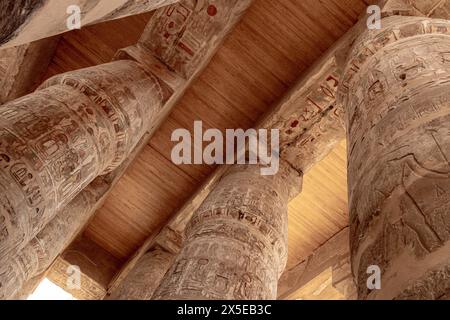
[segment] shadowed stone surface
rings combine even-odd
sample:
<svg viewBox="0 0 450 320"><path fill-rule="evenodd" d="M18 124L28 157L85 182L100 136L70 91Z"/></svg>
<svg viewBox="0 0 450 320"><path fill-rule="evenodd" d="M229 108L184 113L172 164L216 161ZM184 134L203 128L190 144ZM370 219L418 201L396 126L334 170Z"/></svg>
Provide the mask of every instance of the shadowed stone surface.
<svg viewBox="0 0 450 320"><path fill-rule="evenodd" d="M75 11L71 10L73 6L78 6L80 10L80 19L81 27L127 16L154 10L160 7L176 2L178 0L2 0L0 3L0 47L11 47L25 44L69 31L68 25L68 21L73 22Z"/></svg>
<svg viewBox="0 0 450 320"><path fill-rule="evenodd" d="M20 46L0 50L0 103L4 103L23 96L32 92L42 83L42 79L53 56L59 41L59 37L53 37Z"/></svg>
<svg viewBox="0 0 450 320"><path fill-rule="evenodd" d="M85 190L71 202L70 210L65 210L54 218L46 226L33 240L21 250L11 254L1 261L0 272L0 299L9 299L17 295L26 297L32 288L27 288L29 283L33 286L33 282L32 278L36 275L45 271L64 248L68 245L72 238L62 241L66 234L76 234L82 225L87 222L89 210L96 198L94 193Z"/></svg>
<svg viewBox="0 0 450 320"><path fill-rule="evenodd" d="M394 16L383 20L383 30L364 33L355 44L347 64L342 86L343 104L346 108L348 142L351 242L353 271L359 287L359 299L391 299L396 298L435 299L444 294L450 286L450 279L448 275L450 238L450 23L446 20L435 20L424 18ZM378 265L382 271L382 289L370 292L366 287L367 269L371 265Z"/></svg>
<svg viewBox="0 0 450 320"><path fill-rule="evenodd" d="M0 3L0 45L4 44L13 37L17 29L29 19L33 12L42 6L45 0L2 0Z"/></svg>
<svg viewBox="0 0 450 320"><path fill-rule="evenodd" d="M144 255L133 269L115 290L108 296L107 300L150 300L173 261L175 255L161 248L155 248Z"/></svg>

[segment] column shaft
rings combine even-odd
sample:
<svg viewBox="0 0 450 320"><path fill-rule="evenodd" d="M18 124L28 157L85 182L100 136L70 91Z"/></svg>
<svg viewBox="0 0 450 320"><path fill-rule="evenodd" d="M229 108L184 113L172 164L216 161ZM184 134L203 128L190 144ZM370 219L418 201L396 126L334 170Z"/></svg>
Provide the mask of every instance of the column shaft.
<svg viewBox="0 0 450 320"><path fill-rule="evenodd" d="M98 175L108 173L119 165L133 149L148 129L151 122L162 106L163 94L157 79L144 71L137 63L130 61L117 61L111 63L60 75L48 80L39 90L32 94L0 106L0 258L13 250L18 250L31 239L54 217L57 212L69 202Z"/></svg>
<svg viewBox="0 0 450 320"><path fill-rule="evenodd" d="M88 222L96 202L98 201L99 190L103 189L107 186L103 186L91 184L86 188L60 212L22 249L11 253L0 261L0 299L9 299L15 296L19 290L35 276L46 271L64 248L69 245L74 236L79 232L84 224Z"/></svg>
<svg viewBox="0 0 450 320"><path fill-rule="evenodd" d="M283 162L279 173L274 176L261 176L259 166L246 166L236 165L231 168L197 211L187 227L185 245L154 295L154 299L276 299L277 283L286 263L287 255L287 206L289 198L295 194L301 185L301 179L297 171L293 170L287 163Z"/></svg>
<svg viewBox="0 0 450 320"><path fill-rule="evenodd" d="M395 16L382 20L383 30L364 33L355 44L346 68L342 90L346 112L348 137L349 181L351 228L351 248L353 269L359 288L359 298L379 299L406 298L436 299L450 289L450 64L450 21ZM374 265L379 266L382 272L381 290L372 290L367 289L368 267Z"/></svg>

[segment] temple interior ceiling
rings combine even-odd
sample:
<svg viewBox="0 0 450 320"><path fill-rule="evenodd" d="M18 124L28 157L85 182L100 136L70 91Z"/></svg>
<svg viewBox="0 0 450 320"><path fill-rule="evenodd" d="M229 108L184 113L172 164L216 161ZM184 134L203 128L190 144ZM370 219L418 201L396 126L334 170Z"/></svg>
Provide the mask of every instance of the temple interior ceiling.
<svg viewBox="0 0 450 320"><path fill-rule="evenodd" d="M146 300L399 299L448 299L450 295L449 216L450 102L450 0L118 0L113 3L108 0L4 0L0 9L0 42L0 299L26 299L46 277L79 300ZM70 270L74 269L79 281L72 287Z"/></svg>
<svg viewBox="0 0 450 320"><path fill-rule="evenodd" d="M189 300L428 299L450 298L449 222L450 94L450 0L114 0L20 0L3 0L0 9L0 47L0 299L25 299L46 278L81 300ZM72 287L70 270L75 267L79 282Z"/></svg>
<svg viewBox="0 0 450 320"><path fill-rule="evenodd" d="M301 2L293 0L257 0L221 47L207 68L188 90L176 107L114 189L88 226L84 234L118 260L124 262L141 246L145 239L169 220L215 168L207 165L174 165L170 159L170 154L173 144L170 140L171 132L177 128L193 129L194 120L202 120L205 128L249 128L282 97L301 75L336 41L350 29L369 3L362 0L326 1L306 0ZM345 142L341 142L332 153L305 176L303 193L291 202L289 209L289 255L288 268L293 267L348 224L346 180L346 155ZM66 33L61 39L47 73L46 78L56 74L99 64L110 61L118 49L128 46L136 42L152 13L148 13L107 22Z"/></svg>

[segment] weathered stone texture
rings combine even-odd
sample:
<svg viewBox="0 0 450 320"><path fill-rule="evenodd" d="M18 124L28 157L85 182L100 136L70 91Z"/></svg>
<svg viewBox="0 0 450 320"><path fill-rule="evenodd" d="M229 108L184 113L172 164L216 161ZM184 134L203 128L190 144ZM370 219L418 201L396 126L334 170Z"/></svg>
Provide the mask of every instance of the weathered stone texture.
<svg viewBox="0 0 450 320"><path fill-rule="evenodd" d="M0 3L0 47L11 47L25 44L69 31L66 20L70 19L73 12L67 12L68 7L76 5L80 8L80 16L81 27L109 20L154 10L162 6L170 4L177 0L104 0L2 0Z"/></svg>
<svg viewBox="0 0 450 320"><path fill-rule="evenodd" d="M166 6L179 1L180 0L126 0L122 5L113 11L109 14L103 17L98 21L94 21L93 23L121 18L128 16L135 15L156 9L160 7Z"/></svg>
<svg viewBox="0 0 450 320"><path fill-rule="evenodd" d="M29 19L33 12L40 8L43 4L45 0L5 0L0 2L0 45L6 42L11 39L18 28L25 23L27 19Z"/></svg>
<svg viewBox="0 0 450 320"><path fill-rule="evenodd" d="M57 45L59 41L58 37L53 37L24 45L0 50L0 103L4 103L33 92L41 83L43 77L52 58Z"/></svg>
<svg viewBox="0 0 450 320"><path fill-rule="evenodd" d="M289 162L294 168L305 173L321 160L341 141L345 138L345 130L342 118L342 107L336 103L336 96L341 74L334 56L335 52L331 50L302 79L294 88L292 93L288 95L275 111L270 114L262 121L261 127L280 130L280 140L281 158Z"/></svg>
<svg viewBox="0 0 450 320"><path fill-rule="evenodd" d="M418 10L422 13L427 16L432 16L437 12L435 11L440 10L450 4L450 1L446 0L404 0L401 2L403 2L410 5Z"/></svg>
<svg viewBox="0 0 450 320"><path fill-rule="evenodd" d="M121 261L112 256L103 248L88 238L80 234L64 251L55 261L48 270L47 278L70 294L75 298L79 300L100 300L104 298L106 294L106 289L109 282L120 267ZM79 273L76 275L80 283L75 280L74 266ZM85 218L91 217L91 214L84 214ZM79 222L75 220L73 224ZM82 226L84 224L77 223Z"/></svg>
<svg viewBox="0 0 450 320"><path fill-rule="evenodd" d="M260 176L260 166L235 166L230 169L197 211L187 227L185 244L173 265L154 295L154 299L275 299L277 295L277 282L285 266L287 258L287 206L289 199L297 194L301 186L301 176L285 162L283 162L279 173L274 176Z"/></svg>
<svg viewBox="0 0 450 320"><path fill-rule="evenodd" d="M32 94L0 106L0 173L1 179L0 256L4 257L7 253L18 249L37 234L56 213L67 204L98 175L107 173L117 167L134 148L149 126L154 114L158 112L162 104L162 93L157 79L144 72L135 62L118 61L116 62L57 76L47 81L41 89Z"/></svg>
<svg viewBox="0 0 450 320"><path fill-rule="evenodd" d="M431 13L430 12L430 17L444 19L449 19L450 17L450 1L448 0L444 0L446 1L441 1L439 6L435 7Z"/></svg>
<svg viewBox="0 0 450 320"><path fill-rule="evenodd" d="M122 61L69 73L52 78L35 93L0 108L5 108L6 116L17 105L26 105L40 113L31 112L31 119L27 118L22 128L24 135L17 138L30 153L13 160L23 161L26 170L35 170L30 173L26 171L24 183L36 183L31 186L20 184L40 200L31 208L17 200L17 192L10 192L2 201L9 207L2 212L6 240L0 243L1 252L5 257L0 274L3 289L0 293L5 297L10 297L41 270L45 270L81 227L104 197L134 156L123 162L133 148L135 153L145 144L150 134L157 126L194 78L209 61L221 41L242 15L252 1L223 1L214 1L218 8L227 9L226 14L210 14L214 8L206 7L198 1L193 17L202 16L201 22L192 18L188 27L177 36L184 39L190 34L202 40L194 63L188 59L183 62L190 66L188 78L182 81L161 63L155 68L156 58L151 63L139 60L150 55L152 51L118 58L131 58L140 62ZM83 189L96 175L109 173L105 178L106 186L99 189L91 183L88 188L92 187L96 199L79 207L74 202L89 195ZM33 143L25 143L26 134L41 134L33 138L37 141L55 131L54 126L65 131L50 141L45 141L41 144L53 152L37 154L46 150L37 148ZM20 225L15 220L17 206L26 209L20 216ZM149 41L165 41L163 34L156 36L159 40L144 37L143 46ZM39 233L25 247L7 256L6 252L23 247L38 231ZM213 28L217 34L209 34L205 37L201 30L208 30ZM9 169L11 158L6 158L3 170ZM39 217L31 215L36 208L43 214ZM4 146L9 152L13 149L7 142ZM5 118L5 126L10 124L10 118ZM78 197L61 210L78 193ZM209 19L204 19L204 12L208 12ZM62 232L54 232L53 225ZM23 132L11 131L18 136ZM61 189L69 192L61 195ZM165 112L160 112L164 103ZM54 163L61 165L55 169ZM121 162L121 167L114 171ZM37 165L30 160L38 161ZM59 119L60 123L52 123ZM81 158L84 162L79 164Z"/></svg>
<svg viewBox="0 0 450 320"><path fill-rule="evenodd" d="M423 274L421 278L416 280L408 287L398 296L395 298L406 300L435 300L444 299L450 289L449 283L450 275L450 259L448 259L445 264L441 267L436 268Z"/></svg>
<svg viewBox="0 0 450 320"><path fill-rule="evenodd" d="M29 280L28 280L22 285L21 289L17 291L12 300L28 300L29 296L33 294L44 279L45 279L46 273L44 273L34 277Z"/></svg>
<svg viewBox="0 0 450 320"><path fill-rule="evenodd" d="M161 282L164 276L167 272L172 264L175 255L161 248L155 248L146 253L139 261L130 273L122 281L119 286L108 295L108 300L150 300Z"/></svg>
<svg viewBox="0 0 450 320"><path fill-rule="evenodd" d="M104 288L98 286L98 284L89 277L84 274L82 270L80 276L80 289L71 286L71 282L67 280L72 274L67 272L69 271L73 272L73 265L69 263L64 258L58 257L52 265L48 272L47 276L50 281L67 292L71 294L75 299L80 300L100 300L104 297L105 293Z"/></svg>
<svg viewBox="0 0 450 320"><path fill-rule="evenodd" d="M448 268L448 242L450 238L450 82L450 22L446 20L435 20L424 18L394 16L383 20L383 30L366 32L358 39L349 58L342 85L343 103L346 108L348 143L351 238L353 272L358 283L360 298L368 298L425 297L417 287L426 282L426 297L437 298L450 288L450 278L442 268ZM382 289L370 292L366 285L367 276L366 271L369 265L378 265L383 272Z"/></svg>
<svg viewBox="0 0 450 320"><path fill-rule="evenodd" d="M317 249L303 261L291 269L284 272L278 284L278 299L290 299L297 296L297 292L308 285L308 284L327 270L331 269L330 275L332 280L327 279L335 290L339 292L343 299L350 300L356 299L356 287L353 281L350 264L349 231L348 226ZM324 282L319 284L323 286ZM307 297L310 299L315 297ZM319 292L320 286L317 290Z"/></svg>
<svg viewBox="0 0 450 320"><path fill-rule="evenodd" d="M52 262L69 243L77 233L88 220L92 212L92 208L98 199L98 190L105 188L98 185L94 188L93 186L86 188L65 208L48 223L43 230L22 249L7 255L4 259L0 260L0 299L7 299L12 297L21 289L24 284L40 273L45 272Z"/></svg>

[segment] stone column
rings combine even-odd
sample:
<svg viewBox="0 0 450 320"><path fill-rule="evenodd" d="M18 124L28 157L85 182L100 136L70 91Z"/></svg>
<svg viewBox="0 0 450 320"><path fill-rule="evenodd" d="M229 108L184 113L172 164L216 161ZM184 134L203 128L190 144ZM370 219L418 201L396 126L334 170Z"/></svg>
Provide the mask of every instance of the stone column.
<svg viewBox="0 0 450 320"><path fill-rule="evenodd" d="M135 267L112 293L108 295L107 300L150 300L161 281L169 269L174 259L174 254L169 252L162 248L154 248L148 252L140 259Z"/></svg>
<svg viewBox="0 0 450 320"><path fill-rule="evenodd" d="M15 299L19 297L26 297L27 294L31 293L28 287L33 286L33 279L44 273L57 257L63 249L69 245L75 235L81 230L83 225L87 223L95 204L98 200L99 191L108 187L105 184L101 185L95 182L102 180L97 179L81 192L71 201L69 206L66 207L53 218L23 249L12 252L3 259L0 259L0 300L9 299Z"/></svg>
<svg viewBox="0 0 450 320"><path fill-rule="evenodd" d="M32 278L24 283L22 287L14 296L11 300L28 300L29 297L34 293L41 283L46 278L46 274L45 272Z"/></svg>
<svg viewBox="0 0 450 320"><path fill-rule="evenodd" d="M234 165L228 171L195 214L187 228L185 244L154 296L155 299L222 299L226 300L245 299L277 299L277 282L285 266L287 258L287 205L290 198L297 194L301 186L301 176L283 160L279 173L273 176L262 176L260 172L261 166Z"/></svg>
<svg viewBox="0 0 450 320"><path fill-rule="evenodd" d="M382 30L368 31L361 35L354 45L346 67L341 93L346 112L348 144L352 268L358 285L359 299L439 299L450 291L450 47L450 22L446 20L435 20L427 18L394 16L382 20ZM381 270L381 290L372 290L367 289L368 266L377 265Z"/></svg>
<svg viewBox="0 0 450 320"><path fill-rule="evenodd" d="M143 69L138 63L130 61L117 61L115 62L60 75L48 80L39 90L32 94L0 106L0 259L10 252L21 248L39 232L54 216L97 176L112 171L127 157L151 125L163 102L163 91L158 80Z"/></svg>

